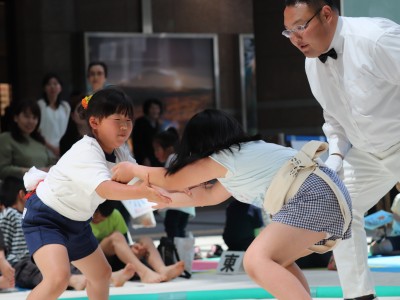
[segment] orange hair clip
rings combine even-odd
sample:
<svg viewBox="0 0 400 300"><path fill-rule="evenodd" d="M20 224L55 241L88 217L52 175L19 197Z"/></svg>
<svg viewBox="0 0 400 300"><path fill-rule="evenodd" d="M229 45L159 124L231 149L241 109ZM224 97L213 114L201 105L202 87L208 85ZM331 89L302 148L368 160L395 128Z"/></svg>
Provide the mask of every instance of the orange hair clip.
<svg viewBox="0 0 400 300"><path fill-rule="evenodd" d="M81 102L81 104L85 110L87 109L89 102L92 97L92 95L90 95L85 97L84 97Z"/></svg>

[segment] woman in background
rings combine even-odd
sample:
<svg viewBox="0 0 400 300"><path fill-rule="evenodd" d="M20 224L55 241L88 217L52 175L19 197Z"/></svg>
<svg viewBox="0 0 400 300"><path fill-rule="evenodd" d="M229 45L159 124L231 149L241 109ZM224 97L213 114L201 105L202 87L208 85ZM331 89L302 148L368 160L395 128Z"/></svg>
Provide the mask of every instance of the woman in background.
<svg viewBox="0 0 400 300"><path fill-rule="evenodd" d="M33 166L41 170L47 171L53 162L46 150L45 141L43 137L38 130L39 125L41 118L40 110L38 104L34 101L25 100L23 101L13 102L10 107L11 117L12 122L9 125L9 131L0 134L0 180L10 176L22 179L24 174Z"/></svg>
<svg viewBox="0 0 400 300"><path fill-rule="evenodd" d="M43 90L43 97L37 101L41 112L40 131L45 139L45 144L51 156L58 159L60 155L59 143L67 128L67 126L71 109L67 101L61 99L62 83L57 74L51 73L44 76L42 84Z"/></svg>

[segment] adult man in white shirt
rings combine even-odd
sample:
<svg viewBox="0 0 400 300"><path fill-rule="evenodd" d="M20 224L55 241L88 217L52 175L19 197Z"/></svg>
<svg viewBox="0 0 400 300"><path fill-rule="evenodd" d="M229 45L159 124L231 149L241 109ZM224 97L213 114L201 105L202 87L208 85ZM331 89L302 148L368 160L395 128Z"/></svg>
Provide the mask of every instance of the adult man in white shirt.
<svg viewBox="0 0 400 300"><path fill-rule="evenodd" d="M286 29L282 32L306 57L306 73L313 94L324 110L325 123L323 129L329 143L329 157L326 162L329 167L340 173L344 171L344 181L353 200L353 211L352 238L342 242L334 251L335 258L345 299L375 299L374 286L368 266L368 256L364 223L364 213L378 202L400 179L400 26L390 20L374 18L356 18L340 17L337 9L331 0L286 0L284 14L284 25Z"/></svg>

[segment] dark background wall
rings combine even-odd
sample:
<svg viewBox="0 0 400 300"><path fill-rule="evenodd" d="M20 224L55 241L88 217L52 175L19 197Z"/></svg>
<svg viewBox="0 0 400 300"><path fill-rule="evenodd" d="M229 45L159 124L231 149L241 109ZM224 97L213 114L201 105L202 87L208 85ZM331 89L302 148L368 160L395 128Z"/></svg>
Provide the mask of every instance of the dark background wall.
<svg viewBox="0 0 400 300"><path fill-rule="evenodd" d="M238 35L242 33L254 33L256 44L258 111L259 130L265 137L274 136L280 132L291 134L321 134L322 112L310 92L304 71L304 56L282 36L284 1L254 0L152 0L151 11L153 33L217 33L219 42L219 63L221 108L231 113L239 119L241 115L239 50ZM85 73L83 41L83 32L90 31L117 32L142 32L142 9L140 0L6 0L0 2L0 22L4 22L6 29L5 39L7 46L0 49L0 66L8 71L0 71L1 81L12 83L14 99L25 98L38 98L41 93L41 79L46 72L53 71L59 74L64 81L65 98L74 91L85 91Z"/></svg>

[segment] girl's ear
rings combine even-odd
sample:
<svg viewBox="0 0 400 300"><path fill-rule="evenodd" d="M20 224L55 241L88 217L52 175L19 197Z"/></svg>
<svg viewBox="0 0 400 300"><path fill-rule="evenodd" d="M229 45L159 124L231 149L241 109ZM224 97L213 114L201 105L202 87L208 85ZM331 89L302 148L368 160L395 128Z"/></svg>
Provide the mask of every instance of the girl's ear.
<svg viewBox="0 0 400 300"><path fill-rule="evenodd" d="M332 22L334 12L330 6L326 5L324 7L323 5L322 11L322 15L325 21L330 22Z"/></svg>
<svg viewBox="0 0 400 300"><path fill-rule="evenodd" d="M96 129L97 129L97 128L99 124L99 119L93 116L92 115L89 119L89 123L91 128Z"/></svg>

